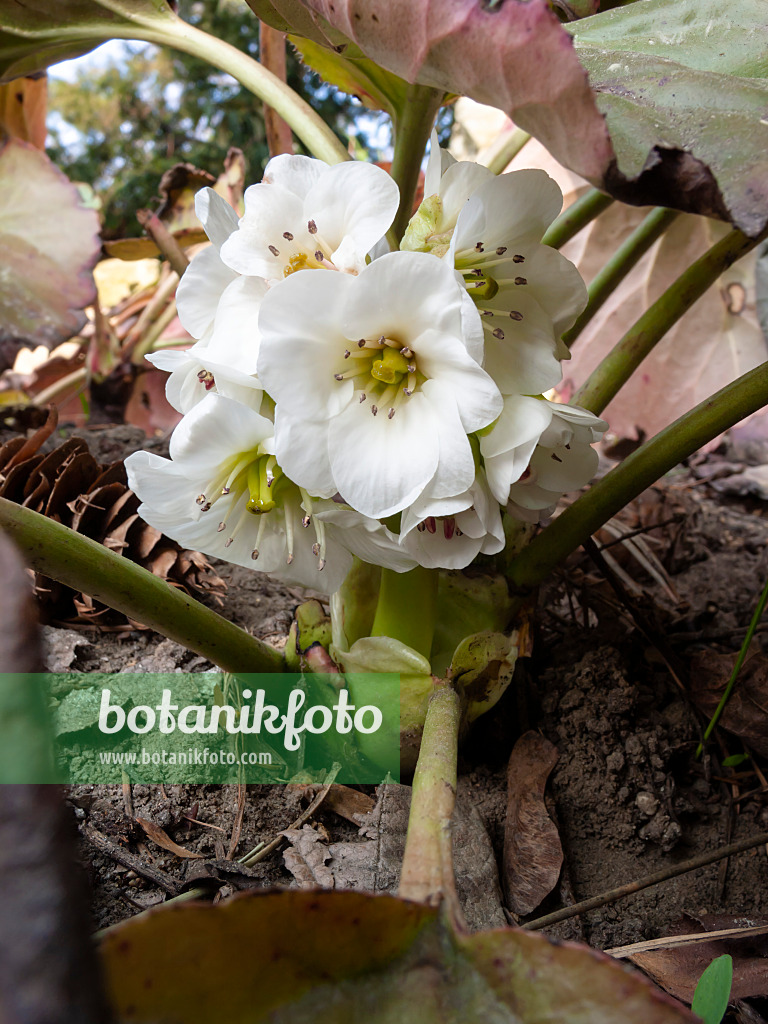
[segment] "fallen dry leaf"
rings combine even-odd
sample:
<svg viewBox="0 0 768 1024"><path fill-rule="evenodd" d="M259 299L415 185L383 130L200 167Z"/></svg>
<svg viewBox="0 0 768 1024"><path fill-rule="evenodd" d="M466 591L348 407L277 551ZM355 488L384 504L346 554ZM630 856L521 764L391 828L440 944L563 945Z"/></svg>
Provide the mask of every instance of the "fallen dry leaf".
<svg viewBox="0 0 768 1024"><path fill-rule="evenodd" d="M320 833L306 823L301 829L286 829L281 834L287 838L291 845L283 853L284 864L297 881L300 889L322 888L331 890L334 886L334 876L326 864L331 855Z"/></svg>
<svg viewBox="0 0 768 1024"><path fill-rule="evenodd" d="M510 757L507 775L508 792L503 861L503 884L509 909L520 916L531 913L552 890L557 882L563 860L563 853L557 829L548 815L544 800L546 781L558 758L557 749L536 731L528 731L517 741Z"/></svg>
<svg viewBox="0 0 768 1024"><path fill-rule="evenodd" d="M633 955L628 959L640 967L668 992L680 999L690 1003L697 983L705 968L718 956L727 953L733 957L733 977L731 1000L768 995L768 935L754 935L740 939L721 939L673 948L646 952ZM727 915L687 915L669 930L673 935L768 924L768 917L738 917Z"/></svg>
<svg viewBox="0 0 768 1024"><path fill-rule="evenodd" d="M748 654L738 676L733 690L720 718L720 725L743 740L753 751L764 756L768 756L768 658L756 644ZM736 654L717 654L707 651L695 655L691 662L690 679L690 696L698 708L706 715L711 716L715 710L728 682L736 658Z"/></svg>
<svg viewBox="0 0 768 1024"><path fill-rule="evenodd" d="M203 859L203 855L186 849L180 846L173 841L161 827L146 819L139 817L135 819L142 828L146 834L155 844L179 857L187 859Z"/></svg>

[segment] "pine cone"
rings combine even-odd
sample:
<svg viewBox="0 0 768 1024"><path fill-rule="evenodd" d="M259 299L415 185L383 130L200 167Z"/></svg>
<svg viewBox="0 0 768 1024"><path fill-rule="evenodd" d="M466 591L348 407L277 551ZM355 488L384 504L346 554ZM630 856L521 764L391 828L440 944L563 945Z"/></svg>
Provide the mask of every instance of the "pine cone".
<svg viewBox="0 0 768 1024"><path fill-rule="evenodd" d="M53 408L45 424L29 440L24 436L13 437L0 446L0 496L27 507L103 544L189 594L210 595L219 603L226 586L203 554L184 549L138 517L139 498L128 488L126 472L122 460L106 465L97 463L83 438L71 437L46 455L39 450L57 427L57 414ZM90 597L35 573L35 589L44 622L74 626L96 626L108 630L143 627Z"/></svg>

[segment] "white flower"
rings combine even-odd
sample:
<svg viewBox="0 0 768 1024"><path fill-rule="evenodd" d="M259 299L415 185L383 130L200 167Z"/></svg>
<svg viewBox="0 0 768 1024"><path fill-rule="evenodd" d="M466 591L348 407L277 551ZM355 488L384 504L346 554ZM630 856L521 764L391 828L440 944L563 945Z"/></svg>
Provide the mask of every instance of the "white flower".
<svg viewBox="0 0 768 1024"><path fill-rule="evenodd" d="M273 423L247 405L218 394L209 394L184 417L171 436L171 462L147 452L136 452L126 460L129 484L143 502L138 511L143 519L181 544L244 566L278 574L286 580L331 592L339 587L351 564L351 554L327 534L324 524L313 517L315 502L283 474L274 455Z"/></svg>
<svg viewBox="0 0 768 1024"><path fill-rule="evenodd" d="M502 401L498 389L470 352L482 352L482 330L476 312L467 309L464 295L449 265L427 254L396 252L380 257L357 275L298 273L269 291L262 304L259 325L261 336L258 377L276 404L275 432L276 454L286 473L312 493L326 497L340 491L344 501L368 517L382 518L410 506L430 483L435 499L460 494L470 487L476 472L468 435L491 423L501 411Z"/></svg>
<svg viewBox="0 0 768 1024"><path fill-rule="evenodd" d="M506 396L502 413L492 430L480 438L480 447L492 494L511 514L529 521L537 521L543 511L551 509L565 492L579 488L589 482L598 466L598 454L591 446L600 438L609 425L582 408L550 402L541 397L523 396Z"/></svg>
<svg viewBox="0 0 768 1024"><path fill-rule="evenodd" d="M482 467L471 485L464 493L449 498L435 499L425 495L403 512L400 531L401 545L425 568L461 569L469 565L478 554L495 554L503 549L505 538L499 505L490 492Z"/></svg>
<svg viewBox="0 0 768 1024"><path fill-rule="evenodd" d="M262 183L251 186L245 191L245 213L237 229L221 247L221 257L228 266L242 274L259 276L274 284L298 269L324 268L356 273L364 269L366 255L388 230L398 206L399 196L397 185L385 171L372 164L350 161L331 166L305 156L279 155L268 162Z"/></svg>
<svg viewBox="0 0 768 1024"><path fill-rule="evenodd" d="M195 339L205 339L212 328L219 302L225 290L239 276L222 261L219 254L223 244L237 227L238 221L237 214L227 202L210 188L203 188L195 197L195 210L212 244L196 254L179 282L176 293L178 315L183 328Z"/></svg>
<svg viewBox="0 0 768 1024"><path fill-rule="evenodd" d="M569 355L559 338L583 309L587 299L586 287L575 267L555 250L540 244L541 236L560 211L563 197L556 183L542 170L521 170L495 177L488 169L471 162L456 163L450 155L438 150L435 135L425 182L425 200L411 222L401 245L405 249L430 252L454 263L481 313L485 330L485 367L504 394L534 394L551 388L561 377L559 360Z"/></svg>

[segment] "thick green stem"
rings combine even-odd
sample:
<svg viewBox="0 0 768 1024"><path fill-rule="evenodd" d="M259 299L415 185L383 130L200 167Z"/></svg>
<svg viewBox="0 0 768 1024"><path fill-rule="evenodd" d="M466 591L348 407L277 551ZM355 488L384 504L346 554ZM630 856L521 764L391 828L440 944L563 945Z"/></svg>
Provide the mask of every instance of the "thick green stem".
<svg viewBox="0 0 768 1024"><path fill-rule="evenodd" d="M312 154L332 165L351 158L345 147L317 113L292 89L255 60L235 47L175 17L164 18L136 18L131 25L117 23L109 30L112 38L140 39L160 45L173 47L200 58L228 73L267 104L286 121ZM97 34L103 36L103 28Z"/></svg>
<svg viewBox="0 0 768 1024"><path fill-rule="evenodd" d="M417 567L407 573L400 573L387 569L382 570L381 583L378 602L371 632L371 636L387 636L400 641L429 659L434 632L439 574L437 570Z"/></svg>
<svg viewBox="0 0 768 1024"><path fill-rule="evenodd" d="M516 128L512 131L504 134L491 146L477 157L479 162L483 163L495 174L500 174L531 139L531 135L520 128Z"/></svg>
<svg viewBox="0 0 768 1024"><path fill-rule="evenodd" d="M629 502L671 469L710 440L768 403L768 361L745 374L685 414L638 449L622 463L593 485L588 493L579 498L529 544L512 562L507 572L509 580L522 590L531 589L540 583L577 548Z"/></svg>
<svg viewBox="0 0 768 1024"><path fill-rule="evenodd" d="M459 695L447 684L433 694L428 707L417 765L414 775L408 829L399 890L399 897L433 905L445 900L455 922L462 923L462 917L456 894L453 868L451 822L456 798L458 737L461 714Z"/></svg>
<svg viewBox="0 0 768 1024"><path fill-rule="evenodd" d="M573 397L572 402L597 414L601 413L646 357L669 330L724 272L729 267L758 244L766 234L751 239L735 228L689 267L677 279L625 334Z"/></svg>
<svg viewBox="0 0 768 1024"><path fill-rule="evenodd" d="M571 328L561 338L569 348L601 307L609 296L655 242L680 214L676 211L660 207L653 210L622 244L589 285L589 297L587 306Z"/></svg>
<svg viewBox="0 0 768 1024"><path fill-rule="evenodd" d="M0 527L18 546L30 567L51 578L85 593L207 658L227 672L282 672L285 658L281 654L146 570L101 545L40 514L0 497Z"/></svg>
<svg viewBox="0 0 768 1024"><path fill-rule="evenodd" d="M614 202L613 198L596 189L591 189L564 211L550 226L542 238L542 244L558 249L573 237Z"/></svg>
<svg viewBox="0 0 768 1024"><path fill-rule="evenodd" d="M418 183L420 169L428 139L444 96L443 92L429 87L414 84L409 86L406 103L393 123L394 147L391 175L400 189L400 205L387 237L393 249L397 249L413 212L414 197Z"/></svg>

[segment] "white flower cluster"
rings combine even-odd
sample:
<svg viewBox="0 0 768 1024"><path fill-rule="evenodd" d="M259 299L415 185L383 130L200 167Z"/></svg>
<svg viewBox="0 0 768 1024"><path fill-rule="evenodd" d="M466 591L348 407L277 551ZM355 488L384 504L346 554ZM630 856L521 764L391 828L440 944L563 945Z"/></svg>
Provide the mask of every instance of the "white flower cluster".
<svg viewBox="0 0 768 1024"><path fill-rule="evenodd" d="M177 289L179 319L197 342L187 351L167 350L150 356L154 365L168 371L167 399L184 416L172 435L169 461L143 451L126 460L130 485L143 501L139 511L147 522L189 547L329 592L339 588L354 555L402 572L416 566L458 568L503 548L502 510L533 522L566 491L583 485L593 476L598 457L591 447L608 425L584 410L547 401L541 394L561 380L560 360L568 355L559 339L586 304L586 287L571 262L539 241L563 203L557 186L542 170L519 171L497 177L478 164L454 161L433 141L424 199L397 251L376 256L399 204L398 189L385 170L354 161L333 166L302 156L278 156L268 163L263 182L247 189L242 219L210 188L198 194L196 208L212 244L195 257Z"/></svg>

